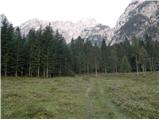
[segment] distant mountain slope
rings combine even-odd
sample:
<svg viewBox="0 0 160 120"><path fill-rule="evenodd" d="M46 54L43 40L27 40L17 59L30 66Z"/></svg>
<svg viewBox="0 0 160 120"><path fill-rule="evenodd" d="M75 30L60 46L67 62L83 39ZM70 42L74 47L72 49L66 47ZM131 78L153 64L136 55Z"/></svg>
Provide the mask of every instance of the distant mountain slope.
<svg viewBox="0 0 160 120"><path fill-rule="evenodd" d="M135 1L131 3L128 6L125 11L120 17L117 22L116 26L115 26L113 35L112 40L112 44L121 42L122 41L125 39L132 40L130 39L134 36L138 38L144 39L146 34L152 38L152 40L158 40L159 30L159 2L157 1L143 1L145 2L139 1Z"/></svg>
<svg viewBox="0 0 160 120"><path fill-rule="evenodd" d="M21 25L20 26L22 34L26 35L29 31L31 28L38 29L39 29L41 25L42 28L46 28L45 27L50 24L54 31L58 30L63 36L66 40L67 43L69 43L73 37L75 39L79 36L80 36L82 30L88 27L93 27L97 24L95 20L94 19L84 20L79 21L75 23L74 23L70 21L56 21L50 22L52 21L45 21L36 19L32 19L27 21Z"/></svg>
<svg viewBox="0 0 160 120"><path fill-rule="evenodd" d="M94 44L98 44L96 45L100 46L104 38L105 41L106 39L106 44L108 44L111 40L112 33L112 29L108 26L100 24L97 25L93 27L87 28L86 28L82 31L80 36L85 39L89 40L90 41Z"/></svg>
<svg viewBox="0 0 160 120"><path fill-rule="evenodd" d="M96 44L100 45L103 39L105 39L107 45L110 44L118 43L123 41L126 39L131 40L133 36L143 39L145 38L146 34L153 40L158 40L159 36L159 2L157 1L151 1L133 0L128 6L125 10L124 12L119 18L114 28L111 28L108 26L97 23L94 19L82 20L75 23L74 23L70 21L56 21L50 22L52 21L46 21L35 19L31 19L20 25L20 27L22 34L26 35L32 27L36 30L40 28L40 26L43 28L50 23L54 31L58 30L66 40L67 44L68 43L70 42L72 38L75 39L79 36L80 36L86 40L86 39L91 40L93 44L97 43Z"/></svg>

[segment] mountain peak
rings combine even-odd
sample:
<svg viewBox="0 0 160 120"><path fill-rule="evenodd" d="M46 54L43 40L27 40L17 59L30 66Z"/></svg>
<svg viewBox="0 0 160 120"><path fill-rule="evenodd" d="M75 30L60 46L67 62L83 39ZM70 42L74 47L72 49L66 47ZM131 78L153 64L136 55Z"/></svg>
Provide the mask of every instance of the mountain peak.
<svg viewBox="0 0 160 120"><path fill-rule="evenodd" d="M112 41L114 41L112 44L116 42L120 42L124 40L125 39L131 40L133 35L134 36L137 38L144 39L145 35L148 34L152 39L157 40L158 40L158 35L159 13L159 5L158 1L140 1L135 0L131 3L130 3L124 12L120 17L118 20L116 25L114 29L114 36L112 37ZM153 33L152 31L157 31Z"/></svg>
<svg viewBox="0 0 160 120"><path fill-rule="evenodd" d="M132 0L132 1L125 10L124 12L119 18L115 27L113 28L108 27L110 26L103 25L99 23L93 18L85 18L81 20L75 22L67 21L49 21L39 20L36 18L31 19L22 24L20 27L22 34L28 34L29 30L32 28L36 30L40 28L41 25L42 29L44 28L50 23L53 30L54 31L58 30L60 34L64 37L67 43L69 43L73 37L74 40L80 36L85 39L89 39L94 41L100 41L104 39L106 40L106 44L107 43L113 42L111 44L122 41L126 39L131 39L131 36L139 37L143 38L146 33L146 31L158 31L157 27L159 23L159 5L158 1L150 1L136 0ZM148 32L154 40L158 38L158 32L155 32L155 34L151 34Z"/></svg>
<svg viewBox="0 0 160 120"><path fill-rule="evenodd" d="M76 39L79 35L80 37L81 33L85 28L92 27L96 26L97 24L96 20L93 18L89 18L85 19L87 18L78 21L74 23L70 21L51 21L53 22L49 21L39 20L36 18L32 18L34 19L31 19L25 22L20 26L22 34L27 35L30 29L32 28L36 30L40 28L41 25L43 29L45 27L50 23L51 23L51 26L55 32L58 28L59 31L63 36L66 40L67 43L69 43L73 37L73 39Z"/></svg>
<svg viewBox="0 0 160 120"><path fill-rule="evenodd" d="M96 25L97 24L96 19L92 18L84 18L81 20L77 21L78 25L80 22L81 24L92 25Z"/></svg>
<svg viewBox="0 0 160 120"><path fill-rule="evenodd" d="M132 0L131 3L137 3L135 2L140 3L141 3L145 0Z"/></svg>

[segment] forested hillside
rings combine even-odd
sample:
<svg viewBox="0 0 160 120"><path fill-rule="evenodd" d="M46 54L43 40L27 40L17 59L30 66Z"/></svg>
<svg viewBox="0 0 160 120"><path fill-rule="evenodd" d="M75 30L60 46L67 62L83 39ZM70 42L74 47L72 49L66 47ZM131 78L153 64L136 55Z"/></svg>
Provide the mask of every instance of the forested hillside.
<svg viewBox="0 0 160 120"><path fill-rule="evenodd" d="M1 76L16 76L45 77L49 77L69 75L92 73L99 74L97 73L120 72L137 72L141 72L150 71L154 71L158 70L159 60L159 40L152 40L152 38L146 34L145 39L139 39L133 36L131 41L126 40L125 38L124 42L118 43L111 46L107 46L104 39L100 47L95 44L93 45L90 41L86 41L79 37L76 39L72 39L71 43L66 44L65 40L62 36L58 31L53 31L49 24L45 29L40 28L40 29L36 31L33 29L30 30L27 36L22 36L19 27L13 27L13 25L9 23L5 16L2 21L1 32Z"/></svg>

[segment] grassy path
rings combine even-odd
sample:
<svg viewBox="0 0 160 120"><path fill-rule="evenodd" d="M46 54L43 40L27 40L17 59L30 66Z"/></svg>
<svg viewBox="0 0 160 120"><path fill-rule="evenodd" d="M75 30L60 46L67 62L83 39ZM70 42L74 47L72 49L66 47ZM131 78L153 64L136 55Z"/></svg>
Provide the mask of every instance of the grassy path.
<svg viewBox="0 0 160 120"><path fill-rule="evenodd" d="M86 100L87 101L86 104L86 115L87 113L86 117L89 118L93 118L91 117L95 118L95 116L94 115L98 113L100 116L98 118L127 118L119 109L114 103L112 103L109 97L108 95L107 97L107 93L106 95L103 88L103 85L102 85L100 80L97 80L95 77L94 79L92 78L93 79L88 81L91 81L87 84L89 84L87 89L86 90L85 94ZM101 109L102 108L104 109ZM100 109L102 110L99 110Z"/></svg>

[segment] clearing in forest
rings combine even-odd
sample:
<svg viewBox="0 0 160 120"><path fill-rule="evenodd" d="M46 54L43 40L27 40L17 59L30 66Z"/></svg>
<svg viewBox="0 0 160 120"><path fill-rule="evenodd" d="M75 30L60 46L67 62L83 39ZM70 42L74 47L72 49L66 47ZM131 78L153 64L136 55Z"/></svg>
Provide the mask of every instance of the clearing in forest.
<svg viewBox="0 0 160 120"><path fill-rule="evenodd" d="M72 77L58 77L45 79L41 78L15 77L2 77L2 118L107 118L158 118L158 108L159 104L158 97L159 92L158 87L159 82L158 79L158 71L153 73L147 73L146 76L140 75L138 76L134 73L122 74L118 73L106 74L98 74L97 78L94 74L88 75L83 75Z"/></svg>

